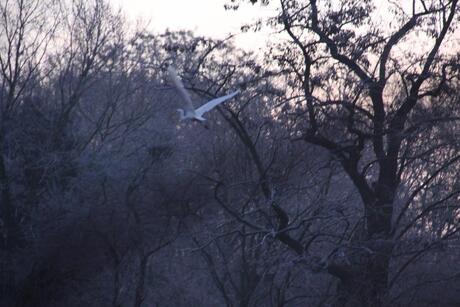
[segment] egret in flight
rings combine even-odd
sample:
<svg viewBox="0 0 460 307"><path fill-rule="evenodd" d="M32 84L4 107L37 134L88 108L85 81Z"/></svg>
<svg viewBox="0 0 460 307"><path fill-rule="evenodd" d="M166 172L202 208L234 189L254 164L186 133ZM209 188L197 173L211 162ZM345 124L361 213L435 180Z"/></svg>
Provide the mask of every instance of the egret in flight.
<svg viewBox="0 0 460 307"><path fill-rule="evenodd" d="M168 71L170 78L179 92L182 97L185 101L185 107L177 110L180 115L180 120L184 120L188 119L195 120L201 122L206 120L203 116L205 113L211 110L218 105L230 99L239 93L241 91L236 91L230 94L220 97L211 100L196 109L194 107L191 99L183 84L179 78L175 69L172 66L168 67Z"/></svg>

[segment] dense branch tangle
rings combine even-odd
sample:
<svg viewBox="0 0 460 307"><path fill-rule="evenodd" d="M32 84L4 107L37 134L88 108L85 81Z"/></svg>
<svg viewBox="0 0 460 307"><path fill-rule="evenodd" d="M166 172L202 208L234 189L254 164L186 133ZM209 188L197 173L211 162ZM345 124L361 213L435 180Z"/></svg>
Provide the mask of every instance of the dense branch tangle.
<svg viewBox="0 0 460 307"><path fill-rule="evenodd" d="M382 302L388 279L388 266L395 242L392 234L399 232L393 227L401 227L399 223L414 198L408 200L398 218L398 223L392 226L393 213L397 209L398 199L397 193L403 176L408 169L407 153L418 129L407 127L416 107L421 108L422 100L440 95L456 69L453 60L441 61L440 47L454 29L453 21L458 10L458 1L411 1L411 9L398 7L400 20L398 27L386 32L381 25L374 25L374 1L295 1L281 0L280 24L296 51L285 52L280 58L281 65L291 68L294 92L304 96L304 104L298 105L306 111L292 114L299 125L294 135L305 142L321 147L336 157L353 183L362 200L365 221L364 236L366 242L384 239L387 243L371 248L380 256L368 259L373 268L366 267L350 258L351 264L346 266L329 263L329 272L341 279L349 300L360 300L363 305L378 305ZM428 47L427 54L404 52L404 43L415 37L415 33L424 32ZM368 299L359 298L349 299L356 293L367 289L355 290L356 283L368 283L372 285ZM419 179L415 194L427 188L428 182ZM435 20L439 23L437 29L427 30L425 26L434 28L427 20ZM414 216L415 221L423 216L428 210ZM411 222L403 232L413 226L415 222ZM433 178L438 176L440 172L434 170ZM453 164L457 160L451 157ZM362 243L367 247L371 243Z"/></svg>
<svg viewBox="0 0 460 307"><path fill-rule="evenodd" d="M343 1L338 9L331 4L325 4L312 0L303 6L297 1L289 1L281 0L281 19L285 30L292 39L293 44L301 51L300 55L304 58L303 74L295 74L301 83L307 106L309 127L304 133L304 140L333 152L338 158L349 176L357 187L367 211L369 235L391 232L392 205L400 179L400 175L404 170L399 158L401 146L404 141L404 129L409 115L419 99L422 86L429 78L441 45L451 27L458 1L450 1L438 6L427 7L425 3L413 2L412 13L395 32L385 35L374 29L366 29L366 34L359 34L358 29L364 24L370 24L372 2L368 1L360 3L353 1ZM423 18L440 15L444 15L440 32L433 35L434 44L415 75L406 97L400 97L397 105L389 103L389 95L385 89L395 81L392 52L398 46L417 29ZM338 103L336 107L323 111L333 98L321 91L321 87L315 79L321 74L323 83L329 78L355 84L349 85L348 92L359 93L353 97L348 93L331 93L340 96L344 103ZM339 141L325 130L334 125L328 121L330 118L320 116L324 113L336 112L336 117L342 120L348 142ZM368 170L361 167L364 151L368 146L367 142L371 142L376 161L377 173L369 176ZM331 71L324 72L322 65L332 66ZM323 61L323 52L329 55L330 59ZM363 116L362 110L370 114L370 118ZM445 80L445 68L443 68L443 77L441 81ZM432 90L430 94L436 94L440 91ZM373 57L373 64L367 59ZM316 63L317 71L312 71Z"/></svg>

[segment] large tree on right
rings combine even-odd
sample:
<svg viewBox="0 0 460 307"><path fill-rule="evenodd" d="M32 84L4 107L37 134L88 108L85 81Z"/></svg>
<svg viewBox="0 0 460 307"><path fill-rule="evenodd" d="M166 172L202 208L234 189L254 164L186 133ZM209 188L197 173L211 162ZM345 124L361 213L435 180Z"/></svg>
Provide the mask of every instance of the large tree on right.
<svg viewBox="0 0 460 307"><path fill-rule="evenodd" d="M274 59L286 76L286 91L279 117L287 122L293 139L317 146L334 156L352 182L361 199L362 222L348 244L341 244L334 256L327 257L321 264L326 271L340 279L335 302L340 306L380 306L388 303L388 292L416 260L458 236L459 226L458 187L456 175L460 157L455 133L458 129L458 96L455 91L459 69L457 51L453 47L459 8L457 0L382 2L366 0L311 1L280 0L279 14L268 23L281 31L283 40L271 49L268 57ZM294 234L292 240L280 240L291 247L296 246ZM297 248L292 248L298 253L304 253Z"/></svg>

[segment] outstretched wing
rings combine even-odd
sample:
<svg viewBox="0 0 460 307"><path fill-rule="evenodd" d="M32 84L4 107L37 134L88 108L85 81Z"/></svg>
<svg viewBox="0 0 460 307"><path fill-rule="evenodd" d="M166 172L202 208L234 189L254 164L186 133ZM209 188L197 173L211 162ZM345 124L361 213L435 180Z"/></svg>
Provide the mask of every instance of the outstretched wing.
<svg viewBox="0 0 460 307"><path fill-rule="evenodd" d="M240 91L236 91L232 93L212 100L211 100L195 110L195 112L198 116L202 116L205 113L211 110L218 105L232 98L236 95L240 93Z"/></svg>
<svg viewBox="0 0 460 307"><path fill-rule="evenodd" d="M186 103L186 105L185 109L194 111L194 107L191 99L188 93L185 89L183 84L179 78L177 73L175 69L173 67L169 66L167 70L168 70L169 76L174 85Z"/></svg>

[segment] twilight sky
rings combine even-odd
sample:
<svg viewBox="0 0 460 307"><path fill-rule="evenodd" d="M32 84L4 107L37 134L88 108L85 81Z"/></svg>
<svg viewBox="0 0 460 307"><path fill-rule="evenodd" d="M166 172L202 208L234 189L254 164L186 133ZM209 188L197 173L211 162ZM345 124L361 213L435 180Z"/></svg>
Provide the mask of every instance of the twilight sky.
<svg viewBox="0 0 460 307"><path fill-rule="evenodd" d="M174 30L192 30L195 34L209 36L216 38L224 38L230 33L239 33L242 24L253 22L261 17L274 16L279 1L271 1L270 6L252 5L244 2L237 11L224 9L224 4L230 2L229 0L108 0L116 8L121 7L126 16L132 21L139 19L143 20L143 25L148 21L149 29L155 32L162 32L167 29ZM238 34L234 41L241 48L255 50L263 46L268 37L274 38L269 29L263 32ZM389 8L390 1L380 1L376 0L376 13L379 17L383 27L387 27L392 19ZM403 6L406 11L410 12L410 5L412 1L404 0L396 3ZM447 45L458 46L459 39L458 30L454 41L443 42ZM416 36L411 44L415 43L419 40ZM427 47L426 41L421 45ZM429 47L433 42L428 42Z"/></svg>
<svg viewBox="0 0 460 307"><path fill-rule="evenodd" d="M145 21L149 21L149 28L156 32L161 32L169 28L171 30L192 30L198 34L209 36L216 38L222 38L226 36L230 33L239 33L241 26L245 23L250 22L262 17L273 15L274 7L272 6L265 7L258 4L254 5L246 4L242 5L238 11L224 10L224 4L230 2L227 0L118 0L109 0L115 8L121 7L129 19L133 20L140 18ZM263 35L248 34L241 34L236 40L237 44L252 48L260 46L263 42Z"/></svg>

